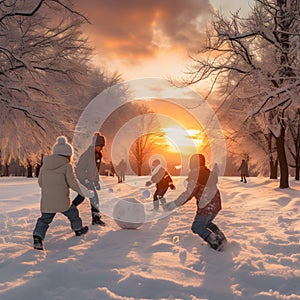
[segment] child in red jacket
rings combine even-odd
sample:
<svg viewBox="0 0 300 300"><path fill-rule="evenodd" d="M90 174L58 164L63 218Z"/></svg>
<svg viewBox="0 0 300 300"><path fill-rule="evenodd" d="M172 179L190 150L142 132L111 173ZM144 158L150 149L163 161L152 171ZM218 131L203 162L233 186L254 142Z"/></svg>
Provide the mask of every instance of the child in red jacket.
<svg viewBox="0 0 300 300"><path fill-rule="evenodd" d="M161 164L160 160L157 159L152 162L152 176L150 181L147 181L145 185L149 186L154 183L156 184L156 190L153 196L153 209L157 211L159 208L159 202L161 202L162 206L166 205L166 200L163 198L169 187L170 187L171 190L175 190L176 188L173 183L172 179L170 175Z"/></svg>
<svg viewBox="0 0 300 300"><path fill-rule="evenodd" d="M208 169L205 165L205 157L201 154L194 154L190 159L189 165L191 170L187 179L187 189L175 200L166 204L165 207L168 210L172 210L179 206L183 205L194 197L196 198L197 212L191 228L193 233L197 234L202 238L215 250L220 251L224 245L226 241L225 235L222 232L213 221L221 209L221 198L220 193L217 187L218 175Z"/></svg>

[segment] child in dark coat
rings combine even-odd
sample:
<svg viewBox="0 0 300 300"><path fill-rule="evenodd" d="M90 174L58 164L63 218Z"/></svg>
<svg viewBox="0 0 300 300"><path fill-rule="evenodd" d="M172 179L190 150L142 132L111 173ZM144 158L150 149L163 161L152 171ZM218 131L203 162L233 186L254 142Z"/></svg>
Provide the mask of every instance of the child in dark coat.
<svg viewBox="0 0 300 300"><path fill-rule="evenodd" d="M159 202L161 202L162 206L166 205L166 200L163 198L168 189L175 190L176 188L169 173L166 170L161 164L160 160L157 159L152 162L152 175L151 180L146 182L146 186L149 186L154 183L156 184L156 190L153 197L153 209L157 211L159 208Z"/></svg>
<svg viewBox="0 0 300 300"><path fill-rule="evenodd" d="M101 132L96 132L93 137L92 143L84 153L80 157L76 167L76 174L81 184L83 185L88 189L94 192L93 197L89 198L91 206L92 221L92 225L96 225L105 226L105 222L101 218L100 211L99 198L96 190L100 190L99 176L99 172L102 158L102 150L105 145L105 138L99 133ZM83 202L84 198L78 198L73 201L73 205L77 206Z"/></svg>
<svg viewBox="0 0 300 300"><path fill-rule="evenodd" d="M187 189L175 200L166 204L165 207L168 210L172 210L186 203L194 197L196 198L197 210L191 229L194 233L199 235L203 239L215 250L221 250L226 241L225 235L222 232L213 221L221 209L221 198L220 193L217 187L218 175L210 171L205 165L205 157L201 154L194 154L190 159L189 165L191 169L187 179Z"/></svg>

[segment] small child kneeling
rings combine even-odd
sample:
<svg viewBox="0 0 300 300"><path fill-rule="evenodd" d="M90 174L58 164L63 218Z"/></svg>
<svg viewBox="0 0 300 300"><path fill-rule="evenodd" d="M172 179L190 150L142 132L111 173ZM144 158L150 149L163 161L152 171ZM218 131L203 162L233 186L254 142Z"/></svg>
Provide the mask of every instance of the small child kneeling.
<svg viewBox="0 0 300 300"><path fill-rule="evenodd" d="M44 157L42 166L39 174L38 183L41 188L41 202L40 207L42 215L37 221L33 234L34 244L34 248L38 250L44 250L43 241L50 224L58 211L62 213L70 220L72 230L74 231L76 236L79 236L88 232L88 226L82 226L82 222L77 207L71 203L70 194L70 188L78 193L78 197L83 198L87 192L91 193L91 191L82 191L76 179L72 164L71 163L71 157L73 153L73 147L68 143L66 138L62 136L57 138L57 142L53 148L53 155L51 155Z"/></svg>
<svg viewBox="0 0 300 300"><path fill-rule="evenodd" d="M208 169L205 165L205 157L201 154L195 154L190 158L189 165L190 169L191 169L187 179L187 189L175 200L164 205L167 210L172 210L179 206L183 205L194 197L196 198L197 204L197 212L192 225L191 230L202 238L215 250L221 251L226 242L226 238L223 232L212 222L215 218L221 209L221 198L220 193L217 187L218 175Z"/></svg>

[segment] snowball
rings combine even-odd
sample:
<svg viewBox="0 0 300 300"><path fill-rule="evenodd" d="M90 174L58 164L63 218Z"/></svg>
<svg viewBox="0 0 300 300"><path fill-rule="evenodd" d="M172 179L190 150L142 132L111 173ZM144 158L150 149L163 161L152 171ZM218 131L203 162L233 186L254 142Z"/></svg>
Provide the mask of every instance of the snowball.
<svg viewBox="0 0 300 300"><path fill-rule="evenodd" d="M146 191L145 189L142 193L142 196L146 199L150 197L151 195L150 191L146 189Z"/></svg>
<svg viewBox="0 0 300 300"><path fill-rule="evenodd" d="M145 221L145 212L144 205L139 201L134 198L126 198L118 201L115 205L113 209L113 217L118 226L124 229L136 229L142 225Z"/></svg>

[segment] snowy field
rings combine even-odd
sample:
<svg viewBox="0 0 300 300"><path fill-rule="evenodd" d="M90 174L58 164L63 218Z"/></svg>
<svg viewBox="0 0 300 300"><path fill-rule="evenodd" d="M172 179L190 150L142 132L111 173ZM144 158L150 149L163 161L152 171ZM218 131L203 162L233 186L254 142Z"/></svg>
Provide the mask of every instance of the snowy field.
<svg viewBox="0 0 300 300"><path fill-rule="evenodd" d="M155 215L150 211L151 199L141 198L145 178L130 177L128 183L116 184L116 178L104 178L105 185L99 193L107 227L90 226L90 231L83 237L75 237L70 229L68 221L63 215L57 215L50 227L45 242L46 252L32 250L32 231L39 214L40 190L35 179L19 178L0 178L0 300L31 299L54 300L114 299L119 300L148 299L205 299L218 300L251 299L300 299L300 184L291 180L291 189L281 190L277 188L278 182L263 178L250 178L248 184L239 183L239 178L224 178L220 185L223 202L223 209L216 219L216 223L223 229L229 240L229 244L224 252L214 252L197 236L189 230L196 210L194 200L169 215L164 216L162 210ZM148 219L154 218L153 222L147 222L137 230L121 230L109 215L112 210L112 198L116 195L122 197L133 196L145 203ZM84 224L90 225L89 202L85 201L79 208ZM167 200L173 200L184 188L182 182L177 182L177 191L168 191Z"/></svg>

